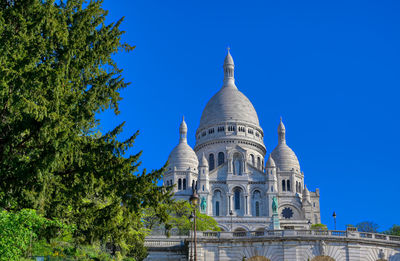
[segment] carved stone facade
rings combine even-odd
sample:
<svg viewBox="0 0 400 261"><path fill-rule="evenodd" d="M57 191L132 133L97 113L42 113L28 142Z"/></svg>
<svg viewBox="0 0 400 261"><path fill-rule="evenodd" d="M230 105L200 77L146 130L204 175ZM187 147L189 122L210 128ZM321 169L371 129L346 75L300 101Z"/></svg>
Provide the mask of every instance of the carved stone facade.
<svg viewBox="0 0 400 261"><path fill-rule="evenodd" d="M203 111L196 134L196 143L193 150L187 143L187 125L183 119L180 128L180 140L169 156L169 166L164 178L164 186L175 185L175 199L188 200L191 194L191 185L193 180L198 182L198 193L203 203L201 211L206 214L214 217L224 231L246 230L262 230L274 227L272 220L272 199L276 196L278 204L277 216L280 220L275 223L275 228L279 227L293 229L304 229L309 228L310 224L320 223L319 190L312 192L305 186L303 173L296 155L286 142L286 129L281 119L278 128L278 144L271 153L267 153L267 149L263 141L264 132L260 125L256 111L249 100L235 85L234 72L234 63L232 57L228 51L224 64L224 80L222 88L210 99Z"/></svg>
<svg viewBox="0 0 400 261"><path fill-rule="evenodd" d="M224 64L224 82L222 87L208 102L201 117L200 124L196 132L196 143L193 149L187 143L187 127L185 121L181 122L179 144L174 148L169 157L169 166L164 178L164 186L174 186L175 199L188 200L192 193L191 182L197 182L197 188L200 199L199 210L217 220L222 232L197 232L197 260L202 261L238 261L242 260L253 261L354 261L372 261L381 260L400 261L400 237L351 231L319 231L309 230L311 224L321 223L319 200L319 190L309 191L305 185L303 172L297 157L286 141L286 129L281 119L278 128L278 144L269 154L263 141L264 132L260 125L256 111L247 97L239 91L235 84L233 59L228 51ZM189 260L191 255L190 249L195 246L191 237L169 237L152 235L146 239L146 244L149 248L148 260Z"/></svg>

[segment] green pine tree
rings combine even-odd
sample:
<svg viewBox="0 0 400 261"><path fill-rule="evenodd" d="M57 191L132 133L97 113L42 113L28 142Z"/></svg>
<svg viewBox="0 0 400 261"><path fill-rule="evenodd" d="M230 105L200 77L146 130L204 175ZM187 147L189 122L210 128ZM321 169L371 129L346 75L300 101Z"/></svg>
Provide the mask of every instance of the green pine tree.
<svg viewBox="0 0 400 261"><path fill-rule="evenodd" d="M124 32L119 29L123 19L111 24L104 23L108 12L101 7L102 1L70 0L66 1L28 0L0 0L0 207L7 210L17 210L25 208L33 208L48 218L56 218L76 226L74 238L78 244L90 244L100 242L121 255L129 254L139 259L146 255L143 251L144 228L141 221L143 210L150 206L155 208L159 217L166 218L163 208L156 208L159 204L169 202L170 191L157 186L157 182L162 176L164 168L150 172L138 173L140 153L130 156L126 155L127 150L132 147L138 132L122 142L117 139L123 128L124 122L108 133L103 134L98 131L99 123L95 114L110 109L119 114L118 103L121 99L119 91L129 85L122 77L122 71L111 57L121 51L130 51L135 48L121 41Z"/></svg>

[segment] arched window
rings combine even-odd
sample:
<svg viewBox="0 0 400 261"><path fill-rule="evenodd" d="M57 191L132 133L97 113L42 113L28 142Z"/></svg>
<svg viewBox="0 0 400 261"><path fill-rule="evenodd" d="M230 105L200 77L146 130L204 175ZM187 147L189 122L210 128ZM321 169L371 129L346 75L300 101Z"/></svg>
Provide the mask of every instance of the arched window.
<svg viewBox="0 0 400 261"><path fill-rule="evenodd" d="M274 192L273 186L271 186L271 192Z"/></svg>
<svg viewBox="0 0 400 261"><path fill-rule="evenodd" d="M253 154L250 154L251 162L252 166L255 166L255 158Z"/></svg>
<svg viewBox="0 0 400 261"><path fill-rule="evenodd" d="M204 186L203 184L202 189L204 192Z"/></svg>
<svg viewBox="0 0 400 261"><path fill-rule="evenodd" d="M186 190L186 178L184 178L183 181L183 190Z"/></svg>
<svg viewBox="0 0 400 261"><path fill-rule="evenodd" d="M219 152L218 155L218 166L222 165L224 162L224 153L223 152Z"/></svg>
<svg viewBox="0 0 400 261"><path fill-rule="evenodd" d="M296 181L296 192L298 192L298 181Z"/></svg>
<svg viewBox="0 0 400 261"><path fill-rule="evenodd" d="M282 191L286 191L285 180L282 180Z"/></svg>
<svg viewBox="0 0 400 261"><path fill-rule="evenodd" d="M166 185L169 186L169 181L168 182L167 180Z"/></svg>
<svg viewBox="0 0 400 261"><path fill-rule="evenodd" d="M236 189L234 193L234 194L235 210L239 210L240 208L240 199L241 193L240 189Z"/></svg>
<svg viewBox="0 0 400 261"><path fill-rule="evenodd" d="M257 168L260 169L261 169L261 162L260 157L257 157Z"/></svg>
<svg viewBox="0 0 400 261"><path fill-rule="evenodd" d="M252 203L253 201L254 203L254 208L252 214L254 216L260 216L260 208L261 194L259 190L255 190L253 193Z"/></svg>
<svg viewBox="0 0 400 261"><path fill-rule="evenodd" d="M216 216L220 216L220 211L221 203L220 203L222 199L221 191L219 190L215 190L213 194L213 203L214 207L213 208L213 215Z"/></svg>
<svg viewBox="0 0 400 261"><path fill-rule="evenodd" d="M302 193L302 186L300 181L299 184L299 193Z"/></svg>
<svg viewBox="0 0 400 261"><path fill-rule="evenodd" d="M241 162L241 157L239 153L235 153L233 157L233 171L235 175L241 175L242 173L241 174L242 169Z"/></svg>
<svg viewBox="0 0 400 261"><path fill-rule="evenodd" d="M180 179L178 179L178 190L181 190L182 188L182 180Z"/></svg>
<svg viewBox="0 0 400 261"><path fill-rule="evenodd" d="M256 201L255 206L256 216L260 216L259 201Z"/></svg>
<svg viewBox="0 0 400 261"><path fill-rule="evenodd" d="M287 180L287 191L291 191L290 180Z"/></svg>
<svg viewBox="0 0 400 261"><path fill-rule="evenodd" d="M170 181L170 185L174 184L173 183L171 179Z"/></svg>
<svg viewBox="0 0 400 261"><path fill-rule="evenodd" d="M212 153L210 154L209 155L209 171L213 170L215 166L214 154Z"/></svg>

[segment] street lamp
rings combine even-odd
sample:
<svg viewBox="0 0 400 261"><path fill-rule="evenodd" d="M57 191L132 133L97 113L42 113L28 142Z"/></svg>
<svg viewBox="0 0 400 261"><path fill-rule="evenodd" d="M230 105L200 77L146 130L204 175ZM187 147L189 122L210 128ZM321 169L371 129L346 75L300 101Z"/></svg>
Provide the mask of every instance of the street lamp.
<svg viewBox="0 0 400 261"><path fill-rule="evenodd" d="M233 212L231 209L229 213L231 217L231 231L232 233L233 225Z"/></svg>
<svg viewBox="0 0 400 261"><path fill-rule="evenodd" d="M197 183L196 186L193 188L191 198L190 196L190 201L191 203L194 207L194 216L193 214L194 222L194 261L197 261L197 257L196 240L196 213L197 205L199 200L199 196L198 196L196 191Z"/></svg>
<svg viewBox="0 0 400 261"><path fill-rule="evenodd" d="M336 231L336 214L334 210L332 217L333 215L334 221L334 228Z"/></svg>
<svg viewBox="0 0 400 261"><path fill-rule="evenodd" d="M192 235L190 232L190 241L191 243L190 256L189 260L192 261L193 261L193 242ZM193 214L191 213L189 217L190 223L193 218ZM191 226L191 230L193 231L193 223Z"/></svg>

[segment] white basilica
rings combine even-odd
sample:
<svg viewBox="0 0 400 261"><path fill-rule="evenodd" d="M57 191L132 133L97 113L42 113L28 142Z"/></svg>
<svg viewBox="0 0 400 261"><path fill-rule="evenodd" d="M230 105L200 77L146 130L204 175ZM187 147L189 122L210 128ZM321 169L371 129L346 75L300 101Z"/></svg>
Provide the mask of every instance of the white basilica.
<svg viewBox="0 0 400 261"><path fill-rule="evenodd" d="M260 125L257 114L251 102L235 85L234 72L234 62L228 50L223 66L224 72L224 79L222 88L209 100L202 114L199 127L196 132L196 143L193 150L187 143L187 125L183 119L179 129L180 134L179 143L172 151L169 157L169 165L163 181L166 186L175 185L174 190L176 199L188 200L192 192L191 185L193 180L198 182L198 194L200 198L200 211L215 218L223 231L253 231L269 229L308 229L311 224L320 223L319 190L312 192L308 190L304 183L304 174L301 170L299 162L294 152L287 144L285 135L286 130L281 118L277 131L278 145L267 157L266 147L263 141L263 130ZM275 213L273 209L273 200L278 202Z"/></svg>

